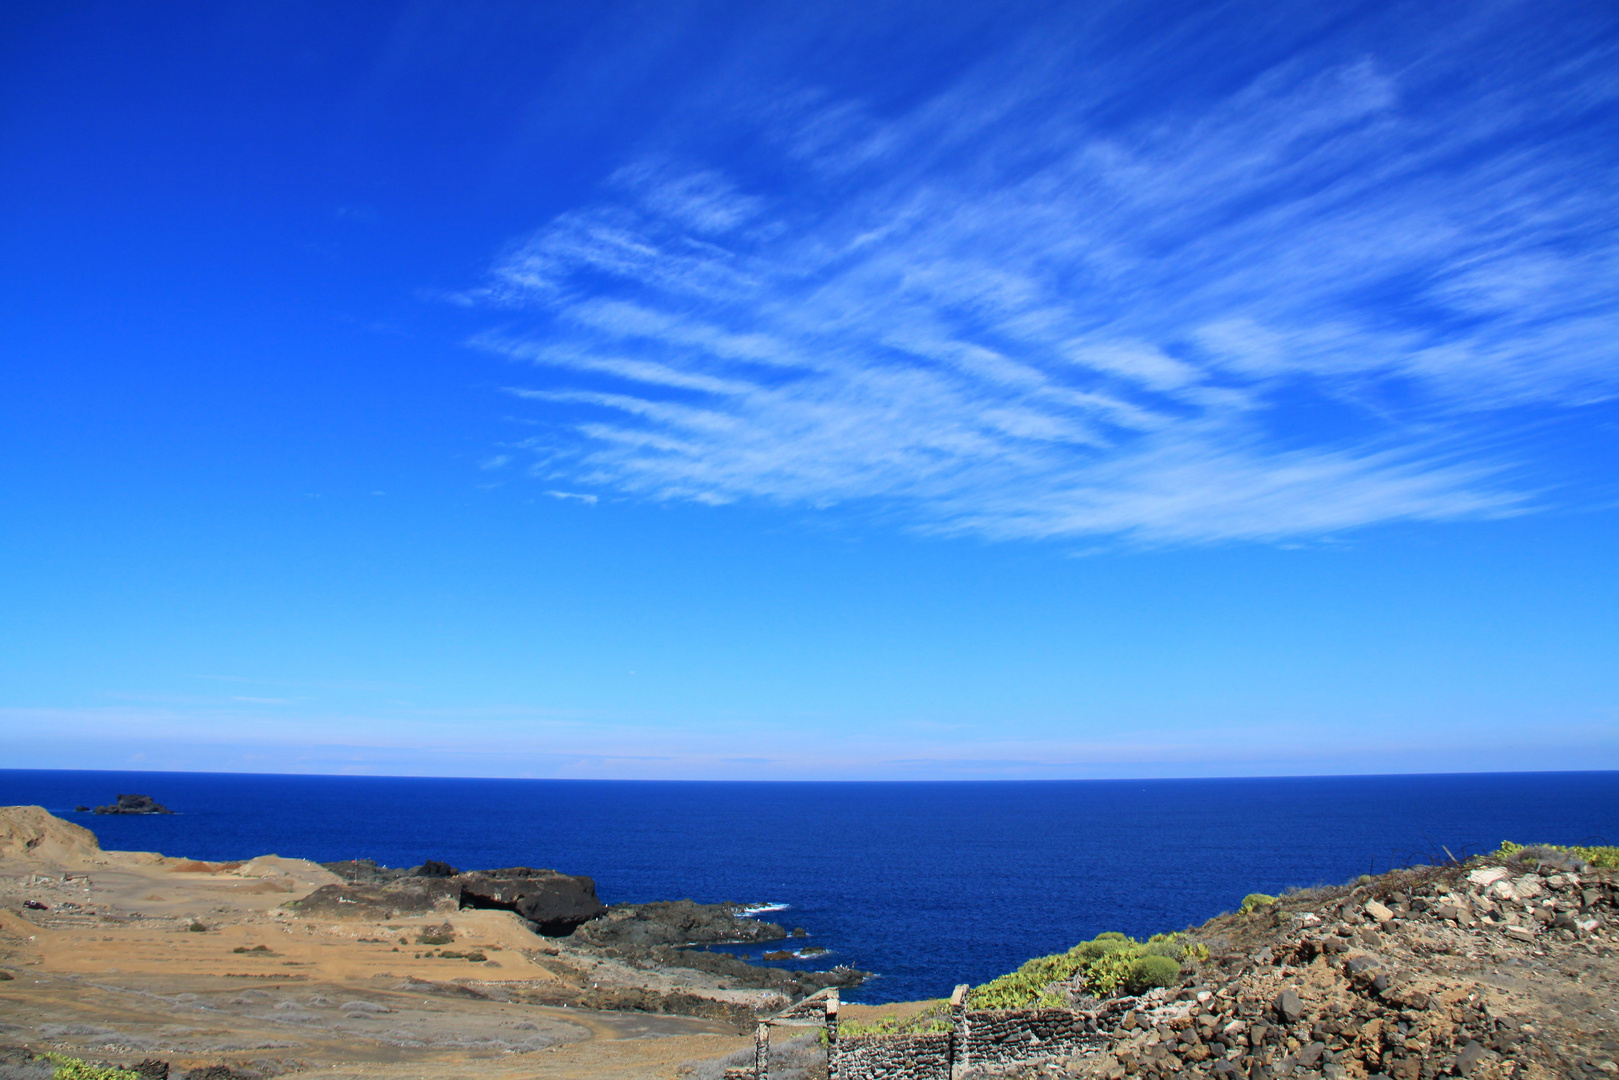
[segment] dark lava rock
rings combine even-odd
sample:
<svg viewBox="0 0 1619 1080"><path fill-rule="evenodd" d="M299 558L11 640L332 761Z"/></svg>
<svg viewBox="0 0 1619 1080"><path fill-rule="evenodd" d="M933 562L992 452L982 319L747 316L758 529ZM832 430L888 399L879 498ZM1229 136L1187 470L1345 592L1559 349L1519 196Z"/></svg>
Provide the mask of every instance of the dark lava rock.
<svg viewBox="0 0 1619 1080"><path fill-rule="evenodd" d="M436 860L427 860L419 866L407 869L392 868L380 865L373 859L355 859L320 864L348 882L358 884L386 884L413 877L430 878L453 878L461 872L448 863Z"/></svg>
<svg viewBox="0 0 1619 1080"><path fill-rule="evenodd" d="M324 865L348 880L347 884L322 886L303 900L286 905L301 915L343 919L381 920L473 908L488 908L515 911L535 932L548 936L566 936L582 923L607 911L596 895L592 878L524 867L460 874L446 863L430 862L412 870L393 870L364 859Z"/></svg>
<svg viewBox="0 0 1619 1080"><path fill-rule="evenodd" d="M782 940L788 936L783 926L744 916L745 906L740 904L699 904L689 900L615 905L600 917L580 927L578 934L581 939L593 945L623 947L764 942Z"/></svg>
<svg viewBox="0 0 1619 1080"><path fill-rule="evenodd" d="M341 919L361 919L375 921L457 910L462 906L460 889L453 879L403 878L380 884L351 884L323 886L301 900L288 903L287 907L302 916Z"/></svg>
<svg viewBox="0 0 1619 1080"><path fill-rule="evenodd" d="M93 812L98 815L157 814L169 814L173 812L157 802L149 796L140 794L117 794L115 804L96 807Z"/></svg>
<svg viewBox="0 0 1619 1080"><path fill-rule="evenodd" d="M348 882L355 884L386 884L411 875L410 871L381 866L373 859L355 859L336 862L321 863L323 867L331 871Z"/></svg>
<svg viewBox="0 0 1619 1080"><path fill-rule="evenodd" d="M453 879L461 888L461 907L512 910L545 936L567 936L582 924L608 911L597 896L593 879L585 876L567 875L553 870L515 867L462 874Z"/></svg>
<svg viewBox="0 0 1619 1080"><path fill-rule="evenodd" d="M414 869L414 876L429 878L448 878L457 876L460 872L448 863L430 859Z"/></svg>
<svg viewBox="0 0 1619 1080"><path fill-rule="evenodd" d="M754 965L725 952L657 946L645 948L631 946L613 948L610 953L638 967L653 969L683 968L723 977L729 985L774 990L795 1001L829 986L850 987L861 985L871 973L841 966L825 971L803 971Z"/></svg>

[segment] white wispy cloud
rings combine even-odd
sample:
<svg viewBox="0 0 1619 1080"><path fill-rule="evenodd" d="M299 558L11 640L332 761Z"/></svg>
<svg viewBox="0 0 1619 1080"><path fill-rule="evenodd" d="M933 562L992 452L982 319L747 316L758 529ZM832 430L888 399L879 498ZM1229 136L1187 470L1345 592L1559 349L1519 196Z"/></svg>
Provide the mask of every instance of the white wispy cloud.
<svg viewBox="0 0 1619 1080"><path fill-rule="evenodd" d="M1619 393L1619 193L1569 117L1613 104L1619 89L1579 59L1434 93L1441 71L1387 69L1371 56L1331 65L1307 55L1282 64L1221 100L1110 127L1089 120L1084 96L1031 122L1018 118L1054 96L1049 69L990 91L978 76L903 115L878 120L866 106L815 95L786 96L756 121L793 179L750 186L715 164L650 155L607 176L598 201L564 212L497 260L485 285L464 295L513 321L474 343L547 371L539 385L508 388L551 420L548 436L530 442L542 477L652 499L856 506L921 529L1002 537L1128 536L1162 542L1312 535L1394 520L1430 520L1521 512L1529 495L1512 484L1492 420L1504 408L1568 409Z"/></svg>

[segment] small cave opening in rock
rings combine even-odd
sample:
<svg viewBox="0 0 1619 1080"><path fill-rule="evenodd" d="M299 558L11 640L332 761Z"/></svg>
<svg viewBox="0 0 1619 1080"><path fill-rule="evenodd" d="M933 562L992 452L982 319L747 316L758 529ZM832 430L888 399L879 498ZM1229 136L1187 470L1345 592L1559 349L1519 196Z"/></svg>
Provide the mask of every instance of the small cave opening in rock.
<svg viewBox="0 0 1619 1080"><path fill-rule="evenodd" d="M461 909L500 910L516 913L532 931L545 937L560 938L568 937L585 920L572 918L534 919L524 913L524 901L528 898L520 895L509 900L471 893L463 892L460 902Z"/></svg>
<svg viewBox="0 0 1619 1080"><path fill-rule="evenodd" d="M460 907L512 911L535 933L552 938L568 937L580 925L604 913L606 908L595 894L594 883L590 878L522 867L470 873L460 876Z"/></svg>

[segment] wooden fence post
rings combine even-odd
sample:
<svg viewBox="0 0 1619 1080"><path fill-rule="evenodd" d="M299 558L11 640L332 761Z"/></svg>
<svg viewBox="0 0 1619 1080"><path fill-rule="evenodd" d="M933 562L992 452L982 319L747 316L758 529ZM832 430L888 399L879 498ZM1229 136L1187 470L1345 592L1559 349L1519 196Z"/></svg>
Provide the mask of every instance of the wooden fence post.
<svg viewBox="0 0 1619 1080"><path fill-rule="evenodd" d="M755 1037L755 1075L758 1080L768 1080L769 1070L769 1051L770 1029L768 1024L761 1023L757 1025Z"/></svg>

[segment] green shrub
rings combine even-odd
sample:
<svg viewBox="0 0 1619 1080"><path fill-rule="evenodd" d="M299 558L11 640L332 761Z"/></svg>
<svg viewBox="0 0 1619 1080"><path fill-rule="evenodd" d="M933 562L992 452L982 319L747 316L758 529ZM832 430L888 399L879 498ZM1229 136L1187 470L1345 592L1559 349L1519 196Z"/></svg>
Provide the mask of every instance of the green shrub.
<svg viewBox="0 0 1619 1080"><path fill-rule="evenodd" d="M141 1074L132 1071L109 1067L91 1065L83 1060L54 1054L45 1055L54 1066L53 1080L144 1080Z"/></svg>
<svg viewBox="0 0 1619 1080"><path fill-rule="evenodd" d="M1178 981L1182 962L1203 962L1209 955L1206 945L1186 943L1178 934L1156 935L1142 943L1116 932L1108 932L1063 953L1029 960L1020 969L971 990L966 1004L973 1009L1002 1009L1067 1006L1066 995L1047 989L1054 983L1078 979L1089 993L1105 997L1119 993L1140 993L1157 986L1166 986Z"/></svg>
<svg viewBox="0 0 1619 1080"><path fill-rule="evenodd" d="M1277 897L1261 893L1253 893L1246 896L1242 902L1240 910L1241 914L1249 914L1260 908L1276 903Z"/></svg>
<svg viewBox="0 0 1619 1080"><path fill-rule="evenodd" d="M1528 847L1546 848L1574 855L1594 867L1613 869L1619 869L1619 846L1608 846L1552 845L1548 844L1524 845L1504 841L1495 855L1505 858Z"/></svg>
<svg viewBox="0 0 1619 1080"><path fill-rule="evenodd" d="M1130 961L1123 983L1125 991L1130 994L1141 994L1152 988L1171 986L1180 980L1180 963L1175 959L1160 954L1149 954Z"/></svg>

